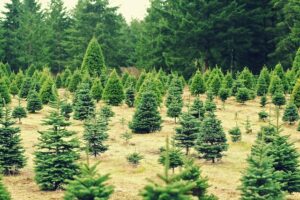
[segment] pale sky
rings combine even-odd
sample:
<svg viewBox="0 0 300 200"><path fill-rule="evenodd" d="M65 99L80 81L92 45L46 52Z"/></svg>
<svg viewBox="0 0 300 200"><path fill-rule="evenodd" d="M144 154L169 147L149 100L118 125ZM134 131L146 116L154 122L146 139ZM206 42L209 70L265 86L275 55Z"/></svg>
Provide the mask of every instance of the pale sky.
<svg viewBox="0 0 300 200"><path fill-rule="evenodd" d="M142 19L146 15L146 11L150 4L149 0L109 0L111 5L116 6L120 6L119 11L125 18L129 23L133 18ZM77 2L77 0L64 0L64 2L67 8L70 9L74 8ZM2 11L5 3L10 2L10 0L0 0L0 11ZM47 6L50 1L51 0L37 0L42 3L43 8L47 7Z"/></svg>

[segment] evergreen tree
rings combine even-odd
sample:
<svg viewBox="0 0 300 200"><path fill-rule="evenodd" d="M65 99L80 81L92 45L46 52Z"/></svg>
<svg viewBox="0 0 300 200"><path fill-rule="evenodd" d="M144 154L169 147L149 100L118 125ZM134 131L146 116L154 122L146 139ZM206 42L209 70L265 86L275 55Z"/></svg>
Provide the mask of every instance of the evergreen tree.
<svg viewBox="0 0 300 200"><path fill-rule="evenodd" d="M107 120L105 121L109 121L115 114L112 110L112 107L108 105L103 105L105 106L102 106L100 110L99 115L105 118Z"/></svg>
<svg viewBox="0 0 300 200"><path fill-rule="evenodd" d="M55 81L56 88L59 88L57 89L62 88L63 84L62 81L61 74L57 74Z"/></svg>
<svg viewBox="0 0 300 200"><path fill-rule="evenodd" d="M9 103L11 102L11 98L10 95L9 90L6 83L5 83L3 79L4 78L0 79L0 92L1 102L4 98L5 102L5 103Z"/></svg>
<svg viewBox="0 0 300 200"><path fill-rule="evenodd" d="M259 120L261 120L265 122L266 120L269 116L267 112L263 110L264 111L260 111L258 114L259 116Z"/></svg>
<svg viewBox="0 0 300 200"><path fill-rule="evenodd" d="M125 92L125 102L128 106L128 107L132 108L130 107L134 107L135 99L135 92L134 87L131 86L127 88Z"/></svg>
<svg viewBox="0 0 300 200"><path fill-rule="evenodd" d="M161 148L160 151L159 163L163 165L164 165L166 164L166 160L167 156L168 156L169 160L169 168L171 168L174 174L174 172L175 168L180 167L184 165L183 156L184 156L181 151L181 150L175 147L171 147L167 152L165 148ZM167 155L165 154L169 154Z"/></svg>
<svg viewBox="0 0 300 200"><path fill-rule="evenodd" d="M12 119L11 114L11 110L7 107L9 106L5 106L3 109L0 120L0 160L1 168L3 169L3 173L6 175L16 174L24 167L26 163L26 159L24 155L25 150L24 149L21 144L20 129L19 127L14 127L15 123Z"/></svg>
<svg viewBox="0 0 300 200"><path fill-rule="evenodd" d="M246 101L250 100L250 96L249 89L248 90L245 86L244 88L239 88L237 93L236 96L236 101L240 103L245 104Z"/></svg>
<svg viewBox="0 0 300 200"><path fill-rule="evenodd" d="M277 90L279 91L276 91L274 95L272 97L272 103L277 106L282 107L280 106L285 105L286 101L284 94L281 90Z"/></svg>
<svg viewBox="0 0 300 200"><path fill-rule="evenodd" d="M11 199L10 195L5 187L2 182L2 178L0 176L0 199L3 200L11 200Z"/></svg>
<svg viewBox="0 0 300 200"><path fill-rule="evenodd" d="M220 76L218 75L220 74L215 74L215 75L212 79L210 83L210 89L215 96L217 96L221 87L222 80Z"/></svg>
<svg viewBox="0 0 300 200"><path fill-rule="evenodd" d="M47 104L52 101L55 101L57 97L57 90L55 85L52 79L50 78L48 78L42 85L40 92L40 97L43 104Z"/></svg>
<svg viewBox="0 0 300 200"><path fill-rule="evenodd" d="M27 109L29 113L35 113L37 111L41 110L43 108L41 99L40 98L36 91L37 90L31 90L28 95L27 102Z"/></svg>
<svg viewBox="0 0 300 200"><path fill-rule="evenodd" d="M136 152L130 154L126 157L128 162L135 167L137 167L140 163L140 161L144 158L140 153Z"/></svg>
<svg viewBox="0 0 300 200"><path fill-rule="evenodd" d="M25 108L21 106L20 99L19 100L19 105L16 107L14 109L12 113L12 117L15 118L16 118L20 121L18 122L21 123L21 119L24 118L28 117L27 116L27 114Z"/></svg>
<svg viewBox="0 0 300 200"><path fill-rule="evenodd" d="M62 102L61 106L60 110L61 108L61 115L63 115L67 121L68 120L70 119L70 115L73 111L73 108L71 104L66 102Z"/></svg>
<svg viewBox="0 0 300 200"><path fill-rule="evenodd" d="M241 141L241 131L239 127L235 127L231 129L230 129L228 133L231 135L232 142L237 142Z"/></svg>
<svg viewBox="0 0 300 200"><path fill-rule="evenodd" d="M176 124L176 118L181 114L183 105L183 100L181 94L182 93L176 92L170 93L170 91L167 98L169 99L169 104L167 104L167 116L170 117L174 118Z"/></svg>
<svg viewBox="0 0 300 200"><path fill-rule="evenodd" d="M253 133L251 132L253 131L251 126L251 122L249 118L249 116L247 116L247 118L244 124L245 128L246 135L247 134Z"/></svg>
<svg viewBox="0 0 300 200"><path fill-rule="evenodd" d="M295 104L291 103L289 103L286 107L284 112L282 120L286 122L289 122L290 125L296 122L299 118L299 116L297 108Z"/></svg>
<svg viewBox="0 0 300 200"><path fill-rule="evenodd" d="M203 103L200 99L200 98L197 97L197 99L196 97L190 109L190 111L189 111L191 115L192 115L196 118L200 120L202 120L204 117L205 113L205 109Z"/></svg>
<svg viewBox="0 0 300 200"><path fill-rule="evenodd" d="M101 100L102 96L103 88L99 78L95 78L97 79L94 79L93 84L91 90L91 92L93 99L97 101L98 103Z"/></svg>
<svg viewBox="0 0 300 200"><path fill-rule="evenodd" d="M120 104L121 104L125 97L123 87L121 82L118 76L116 71L114 70L110 75L110 76L103 92L103 99L110 105L117 106Z"/></svg>
<svg viewBox="0 0 300 200"><path fill-rule="evenodd" d="M239 73L238 79L242 80L244 84L247 89L251 90L253 89L255 84L254 80L254 76L253 75L247 67L246 66L240 74Z"/></svg>
<svg viewBox="0 0 300 200"><path fill-rule="evenodd" d="M193 78L192 79L192 84L191 82L190 88L192 95L197 95L197 96L201 94L204 94L206 90L205 82L204 81L201 73L198 69L197 71Z"/></svg>
<svg viewBox="0 0 300 200"><path fill-rule="evenodd" d="M265 107L267 103L267 97L268 96L265 95L261 96L260 103L261 107Z"/></svg>
<svg viewBox="0 0 300 200"><path fill-rule="evenodd" d="M265 78L265 75L264 77L262 70L261 73L257 81L257 96L262 96L266 94L267 94L268 90L268 86L267 81Z"/></svg>
<svg viewBox="0 0 300 200"><path fill-rule="evenodd" d="M80 174L74 177L74 180L69 181L67 188L65 193L64 200L72 200L76 199L80 200L87 199L95 199L108 200L111 195L114 191L112 186L111 186L106 183L109 179L109 175L108 174L103 176L99 175L97 171L98 164L93 165L89 167L89 164L83 164L85 165L81 166Z"/></svg>
<svg viewBox="0 0 300 200"><path fill-rule="evenodd" d="M276 74L273 74L271 80L268 90L268 92L272 95L274 95L276 91L281 90L283 91L284 89L282 81Z"/></svg>
<svg viewBox="0 0 300 200"><path fill-rule="evenodd" d="M103 54L100 46L96 38L94 36L89 43L85 53L81 67L81 70L89 72L90 75L95 77L97 76L101 77L101 73L103 73L105 69L106 68Z"/></svg>
<svg viewBox="0 0 300 200"><path fill-rule="evenodd" d="M295 105L296 105L299 110L300 106L300 81L299 78L295 85L293 89L292 96L291 94L291 99Z"/></svg>
<svg viewBox="0 0 300 200"><path fill-rule="evenodd" d="M74 110L74 119L79 120L84 120L94 115L95 106L90 93L89 89L89 85L86 83L81 83L76 91L76 92L73 104Z"/></svg>
<svg viewBox="0 0 300 200"><path fill-rule="evenodd" d="M283 193L281 190L281 185L278 181L278 175L275 171L273 167L274 160L268 155L270 146L261 141L258 141L252 148L251 155L247 158L248 166L243 175L241 179L242 184L240 188L241 192L241 200L256 199L262 199L260 200L267 199L275 199L279 200L284 199Z"/></svg>
<svg viewBox="0 0 300 200"><path fill-rule="evenodd" d="M14 96L18 94L19 92L19 90L17 86L16 81L13 81L10 86L9 91L10 89L10 94L12 94Z"/></svg>
<svg viewBox="0 0 300 200"><path fill-rule="evenodd" d="M19 97L22 98L27 98L29 94L30 90L32 86L32 82L31 78L27 77L26 77L21 86L19 93Z"/></svg>
<svg viewBox="0 0 300 200"><path fill-rule="evenodd" d="M227 150L227 146L228 148L226 137L223 129L221 125L221 121L216 118L215 114L211 113L209 113L204 119L201 125L199 134L198 135L196 148L199 153L201 153L203 158L207 160L211 160L214 164L217 158L217 160L218 160L222 158L223 156L222 152Z"/></svg>
<svg viewBox="0 0 300 200"><path fill-rule="evenodd" d="M108 129L107 124L108 126L106 119L102 116L98 117L95 117L85 122L84 127L84 133L83 137L86 143L86 145L90 154L95 156L95 157L108 150L108 146L104 144L103 143L108 139L108 135L107 133Z"/></svg>
<svg viewBox="0 0 300 200"><path fill-rule="evenodd" d="M68 86L69 91L71 92L75 92L77 90L77 86L81 83L81 75L79 71L80 70L75 70L75 72L74 72L72 77L70 79Z"/></svg>
<svg viewBox="0 0 300 200"><path fill-rule="evenodd" d="M223 85L219 91L219 96L221 100L223 103L223 107L225 107L225 102L228 98L230 95L230 90L226 88L225 88Z"/></svg>
<svg viewBox="0 0 300 200"><path fill-rule="evenodd" d="M75 137L75 133L66 129L70 126L70 123L65 121L64 117L60 113L59 106L59 102L57 102L52 105L55 109L43 121L43 125L50 126L47 130L38 132L40 133L39 142L37 145L37 149L35 152L35 179L41 190L56 190L62 188L63 184L65 184L68 179L73 179L74 175L78 174L78 167L76 162L79 158L78 147L79 149L79 140Z"/></svg>
<svg viewBox="0 0 300 200"><path fill-rule="evenodd" d="M161 124L162 122L160 114L158 111L158 103L157 103L155 94L152 92L145 92L142 96L141 101L138 105L133 117L133 119L129 126L131 130L135 133L149 133L157 131L161 129Z"/></svg>

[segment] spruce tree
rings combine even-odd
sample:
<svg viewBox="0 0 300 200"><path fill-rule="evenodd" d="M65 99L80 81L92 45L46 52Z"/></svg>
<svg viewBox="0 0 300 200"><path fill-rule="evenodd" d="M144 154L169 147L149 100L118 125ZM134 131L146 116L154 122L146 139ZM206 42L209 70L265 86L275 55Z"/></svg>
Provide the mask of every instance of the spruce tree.
<svg viewBox="0 0 300 200"><path fill-rule="evenodd" d="M259 114L258 112L259 120L262 120L264 123L269 116L269 114L265 111L263 110L259 112Z"/></svg>
<svg viewBox="0 0 300 200"><path fill-rule="evenodd" d="M292 92L291 99L295 105L296 105L299 110L300 106L300 79L298 79L294 87Z"/></svg>
<svg viewBox="0 0 300 200"><path fill-rule="evenodd" d="M88 71L90 75L96 77L96 76L100 77L102 72L104 71L106 67L105 65L104 56L103 56L101 48L96 38L94 36L89 43L85 53L81 67L81 71Z"/></svg>
<svg viewBox="0 0 300 200"><path fill-rule="evenodd" d="M125 92L125 102L128 106L128 107L132 108L130 107L134 107L135 99L135 91L134 87L131 86L127 88Z"/></svg>
<svg viewBox="0 0 300 200"><path fill-rule="evenodd" d="M112 111L112 107L108 105L103 105L105 106L102 106L100 110L99 115L105 118L107 122L108 120L109 122L110 118L114 117L115 113Z"/></svg>
<svg viewBox="0 0 300 200"><path fill-rule="evenodd" d="M192 95L196 95L197 96L201 94L204 94L206 90L205 82L204 81L201 73L198 69L197 71L193 78L192 77L192 82L190 86L190 90Z"/></svg>
<svg viewBox="0 0 300 200"><path fill-rule="evenodd" d="M103 92L103 99L110 105L117 106L122 103L122 102L125 98L123 87L121 82L117 74L116 70L114 70L110 75L110 76L106 84L105 88Z"/></svg>
<svg viewBox="0 0 300 200"><path fill-rule="evenodd" d="M61 112L61 116L62 115L64 116L66 120L69 120L71 116L69 115L73 112L73 108L71 104L66 102L62 102L61 105L61 109L60 107Z"/></svg>
<svg viewBox="0 0 300 200"><path fill-rule="evenodd" d="M200 99L201 98L196 97L198 98L194 98L196 99L194 100L189 112L193 116L197 119L202 120L204 117L205 113L205 109L203 103Z"/></svg>
<svg viewBox="0 0 300 200"><path fill-rule="evenodd" d="M151 92L144 92L142 95L141 101L138 105L133 117L132 121L129 126L131 130L135 133L150 133L161 130L161 124L162 122L160 114L158 110L158 104L156 100L156 96L153 92L149 91Z"/></svg>
<svg viewBox="0 0 300 200"><path fill-rule="evenodd" d="M51 78L48 78L42 85L40 92L40 97L43 104L47 104L52 101L55 101L57 97L57 90L55 84Z"/></svg>
<svg viewBox="0 0 300 200"><path fill-rule="evenodd" d="M109 176L108 174L103 176L99 175L97 171L97 168L99 164L97 162L97 164L90 166L89 164L85 164L81 166L80 174L75 176L73 180L69 181L68 186L67 184L64 200L72 200L79 199L77 200L91 199L95 199L108 200L113 192L114 191L112 186L108 185L108 183L105 183L109 180Z"/></svg>
<svg viewBox="0 0 300 200"><path fill-rule="evenodd" d="M275 74L273 74L271 80L268 90L268 92L272 95L274 95L276 91L280 90L284 91L284 86L283 88L282 80Z"/></svg>
<svg viewBox="0 0 300 200"><path fill-rule="evenodd" d="M84 83L81 83L76 91L76 92L73 104L74 110L74 119L79 120L84 120L88 118L89 117L94 115L95 106L90 93L88 84L83 82Z"/></svg>
<svg viewBox="0 0 300 200"><path fill-rule="evenodd" d="M0 176L0 199L3 200L11 200L10 194L9 193L6 188L2 182L2 178Z"/></svg>
<svg viewBox="0 0 300 200"><path fill-rule="evenodd" d="M201 154L203 158L207 160L211 160L214 163L218 160L222 158L223 156L222 152L227 150L228 145L225 133L221 124L221 121L217 119L214 113L208 113L208 114L204 119L201 125L196 144L197 144L196 147L197 151Z"/></svg>
<svg viewBox="0 0 300 200"><path fill-rule="evenodd" d="M240 103L245 104L246 101L250 100L250 96L249 89L248 89L245 87L241 88L239 88L236 95L236 101Z"/></svg>
<svg viewBox="0 0 300 200"><path fill-rule="evenodd" d="M277 106L281 107L281 106L285 105L286 101L284 94L282 90L277 90L279 91L276 91L274 95L272 97L272 103Z"/></svg>
<svg viewBox="0 0 300 200"><path fill-rule="evenodd" d="M12 113L12 117L19 120L19 123L21 123L21 119L24 118L28 117L27 116L27 113L24 107L21 106L20 100L19 98L19 103L17 107L15 107Z"/></svg>
<svg viewBox="0 0 300 200"><path fill-rule="evenodd" d="M260 101L260 103L261 107L265 107L267 103L267 97L268 96L265 95L261 96Z"/></svg>
<svg viewBox="0 0 300 200"><path fill-rule="evenodd" d="M67 129L71 125L70 122L65 121L65 117L60 114L59 106L60 102L56 102L51 105L54 109L43 121L43 125L50 127L44 131L39 131L40 135L38 144L37 145L37 149L35 152L35 157L34 161L35 165L35 179L41 190L53 191L54 190L61 189L68 179L73 179L74 175L78 174L78 166L76 162L79 158L78 147L79 149L79 142L75 135L76 133Z"/></svg>
<svg viewBox="0 0 300 200"><path fill-rule="evenodd" d="M68 84L68 88L70 92L75 92L77 90L77 86L80 85L82 78L81 79L81 74L79 70L75 70L72 77L70 79Z"/></svg>
<svg viewBox="0 0 300 200"><path fill-rule="evenodd" d="M18 85L17 87L16 81L13 81L11 84L9 90L11 95L12 94L14 96L18 94L19 92Z"/></svg>
<svg viewBox="0 0 300 200"><path fill-rule="evenodd" d="M61 74L57 74L55 81L56 88L58 88L58 89L63 87L63 84Z"/></svg>
<svg viewBox="0 0 300 200"><path fill-rule="evenodd" d="M225 86L222 86L220 90L219 91L219 96L221 100L223 102L223 106L225 109L225 102L228 98L230 95L230 89L225 88Z"/></svg>
<svg viewBox="0 0 300 200"><path fill-rule="evenodd" d="M231 136L232 142L237 142L241 141L241 135L242 137L241 131L238 125L238 114L237 111L235 114L235 118L236 126L228 131L228 132Z"/></svg>
<svg viewBox="0 0 300 200"><path fill-rule="evenodd" d="M209 88L216 97L219 93L219 91L221 87L222 80L219 75L220 74L215 74L215 75L212 79L210 83L210 87Z"/></svg>
<svg viewBox="0 0 300 200"><path fill-rule="evenodd" d="M295 104L293 103L289 103L286 107L284 112L282 120L285 122L288 122L290 125L296 122L299 118L298 110Z"/></svg>
<svg viewBox="0 0 300 200"><path fill-rule="evenodd" d="M168 155L169 158L169 166L172 170L174 174L175 168L180 167L184 165L184 156L179 148L177 148L174 146L170 148L167 152L165 148L161 148L160 151L159 163L163 165L167 164L166 163L166 159Z"/></svg>
<svg viewBox="0 0 300 200"><path fill-rule="evenodd" d="M101 100L102 96L103 88L99 78L95 78L93 82L91 90L91 94L94 100L96 100L98 102Z"/></svg>
<svg viewBox="0 0 300 200"><path fill-rule="evenodd" d="M4 98L5 102L5 103L9 103L11 102L11 98L10 95L9 90L6 83L5 83L3 79L4 78L0 79L0 92L1 102Z"/></svg>
<svg viewBox="0 0 300 200"><path fill-rule="evenodd" d="M22 98L27 98L27 97L29 94L30 90L32 87L32 82L31 78L27 77L26 77L24 81L22 83L21 87L19 91L19 97Z"/></svg>
<svg viewBox="0 0 300 200"><path fill-rule="evenodd" d="M3 169L3 173L6 175L10 175L19 173L19 170L23 168L24 167L26 163L26 159L24 155L25 150L24 149L21 144L20 129L19 127L14 127L15 123L16 122L12 121L11 111L7 105L5 105L2 111L0 122L0 160L1 168Z"/></svg>
<svg viewBox="0 0 300 200"><path fill-rule="evenodd" d="M186 155L188 155L190 151L190 148L194 147L197 137L200 131L200 122L189 113L183 113L180 117L180 127L175 128L176 132L174 138L176 145L185 149Z"/></svg>
<svg viewBox="0 0 300 200"><path fill-rule="evenodd" d="M169 93L167 98L169 99L169 104L167 104L167 116L170 117L174 118L176 124L176 118L178 118L182 111L183 104L183 100L181 94L182 93L176 92L172 92L174 93Z"/></svg>
<svg viewBox="0 0 300 200"><path fill-rule="evenodd" d="M256 144L252 148L251 154L247 160L248 166L243 175L241 179L242 184L239 189L241 192L241 200L246 200L253 199L258 200L269 199L280 200L284 199L283 193L281 189L282 185L278 181L278 173L275 172L273 165L274 161L268 154L270 149L269 145L265 144L262 140L257 140Z"/></svg>
<svg viewBox="0 0 300 200"><path fill-rule="evenodd" d="M31 90L29 93L27 100L27 109L29 113L35 113L37 111L41 110L43 108L41 100L39 96L36 91L37 90Z"/></svg>
<svg viewBox="0 0 300 200"><path fill-rule="evenodd" d="M257 90L257 96L262 96L266 94L267 94L268 90L268 81L266 75L266 71L268 74L268 71L266 67L264 67L261 71L259 77L257 81L256 92Z"/></svg>
<svg viewBox="0 0 300 200"><path fill-rule="evenodd" d="M95 157L108 150L108 146L103 143L108 139L108 135L107 130L108 132L107 122L104 116L97 116L95 117L90 119L85 122L84 127L84 132L83 139L85 140L87 148L89 153Z"/></svg>

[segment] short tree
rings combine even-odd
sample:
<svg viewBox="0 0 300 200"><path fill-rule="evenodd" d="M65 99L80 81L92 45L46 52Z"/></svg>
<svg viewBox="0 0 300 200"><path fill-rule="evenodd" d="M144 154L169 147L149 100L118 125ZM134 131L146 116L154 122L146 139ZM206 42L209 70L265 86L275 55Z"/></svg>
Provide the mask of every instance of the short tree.
<svg viewBox="0 0 300 200"><path fill-rule="evenodd" d="M190 88L192 95L196 95L197 96L201 94L204 94L206 90L205 82L204 82L201 72L198 70L192 79L192 84L191 82Z"/></svg>
<svg viewBox="0 0 300 200"><path fill-rule="evenodd" d="M190 151L190 148L194 147L197 137L200 131L200 122L189 113L183 113L180 117L180 126L176 128L176 132L174 136L174 138L176 145L185 149L186 155L188 155Z"/></svg>
<svg viewBox="0 0 300 200"><path fill-rule="evenodd" d="M137 167L140 163L140 162L143 158L143 156L139 153L135 152L133 153L128 155L127 157L127 161L135 167Z"/></svg>
<svg viewBox="0 0 300 200"><path fill-rule="evenodd" d="M50 78L48 78L43 84L40 91L40 97L43 104L47 104L52 101L55 101L57 97L57 90L55 85L52 79Z"/></svg>
<svg viewBox="0 0 300 200"><path fill-rule="evenodd" d="M81 74L79 70L75 70L73 74L68 83L68 88L70 92L75 92L77 90L77 86L80 85L81 81Z"/></svg>
<svg viewBox="0 0 300 200"><path fill-rule="evenodd" d="M271 79L270 86L269 84L268 92L272 95L274 95L277 90L281 90L284 91L284 87L281 79L275 74L274 73Z"/></svg>
<svg viewBox="0 0 300 200"><path fill-rule="evenodd" d="M263 110L258 113L259 119L260 120L265 122L266 120L269 116L269 114L264 110Z"/></svg>
<svg viewBox="0 0 300 200"><path fill-rule="evenodd" d="M282 120L285 122L289 122L290 125L296 122L299 118L298 110L295 104L293 103L289 103L286 107L284 112Z"/></svg>
<svg viewBox="0 0 300 200"><path fill-rule="evenodd" d="M231 129L227 132L231 135L232 142L236 142L241 141L241 131L239 127L235 127Z"/></svg>
<svg viewBox="0 0 300 200"><path fill-rule="evenodd" d="M7 86L5 82L3 81L5 80L0 79L0 92L1 102L4 98L5 103L9 103L11 102L11 98L8 87Z"/></svg>
<svg viewBox="0 0 300 200"><path fill-rule="evenodd" d="M248 89L245 87L241 88L239 88L237 92L236 97L237 102L244 104L246 101L250 100L250 96L249 89Z"/></svg>
<svg viewBox="0 0 300 200"><path fill-rule="evenodd" d="M124 139L126 144L128 144L130 139L132 139L132 133L128 131L125 131L121 136L122 139Z"/></svg>
<svg viewBox="0 0 300 200"><path fill-rule="evenodd" d="M131 130L135 133L149 133L157 131L161 129L161 124L162 122L160 114L158 110L158 105L157 103L155 94L152 92L145 92L142 96L141 101L138 105L138 106L134 114L133 119L129 126Z"/></svg>
<svg viewBox="0 0 300 200"><path fill-rule="evenodd" d="M10 89L10 94L12 94L14 96L18 94L19 93L19 89L16 83L16 81L13 81L10 86L9 91Z"/></svg>
<svg viewBox="0 0 300 200"><path fill-rule="evenodd" d="M114 191L112 186L111 186L106 183L109 179L109 175L108 174L103 176L99 175L97 171L98 163L97 164L90 166L88 165L90 164L85 164L81 167L80 174L74 177L74 180L69 181L68 186L67 184L64 200L85 199L95 199L108 200L113 192Z"/></svg>
<svg viewBox="0 0 300 200"><path fill-rule="evenodd" d="M202 120L204 117L205 113L205 109L203 103L198 96L193 102L193 103L189 111L189 113L197 119Z"/></svg>
<svg viewBox="0 0 300 200"><path fill-rule="evenodd" d="M19 120L20 125L21 124L21 120L22 118L26 118L27 117L27 113L24 107L21 106L20 99L19 100L19 105L16 107L14 109L12 113L12 117Z"/></svg>
<svg viewBox="0 0 300 200"><path fill-rule="evenodd" d="M166 159L168 155L169 158L169 168L171 168L174 174L175 168L180 167L184 165L184 156L181 151L181 150L174 146L170 148L167 152L165 148L161 148L160 151L159 163L163 165L167 164L166 163Z"/></svg>
<svg viewBox="0 0 300 200"><path fill-rule="evenodd" d="M272 103L277 106L281 107L281 106L285 105L286 101L285 96L283 92L284 91L279 90L277 91L276 91L274 95L272 97Z"/></svg>
<svg viewBox="0 0 300 200"><path fill-rule="evenodd" d="M61 105L60 112L61 110L61 115L63 115L67 121L68 120L69 120L71 116L69 115L73 112L73 108L71 104L66 102L62 102Z"/></svg>
<svg viewBox="0 0 300 200"><path fill-rule="evenodd" d="M19 97L22 98L27 98L27 97L29 94L32 87L32 82L31 78L27 77L22 83L21 87L19 91Z"/></svg>
<svg viewBox="0 0 300 200"><path fill-rule="evenodd" d="M112 111L112 107L108 105L103 105L105 106L102 106L100 110L99 115L102 116L108 121L111 119L109 118L111 118L116 114Z"/></svg>
<svg viewBox="0 0 300 200"><path fill-rule="evenodd" d="M180 92L175 92L175 89L171 94L170 89L168 95L169 103L167 105L167 116L170 117L174 118L176 124L176 119L181 113L183 105L183 100Z"/></svg>
<svg viewBox="0 0 300 200"><path fill-rule="evenodd" d="M225 108L225 102L228 98L230 95L230 89L224 87L221 87L220 91L219 89L219 96L221 100L223 103L223 108Z"/></svg>
<svg viewBox="0 0 300 200"><path fill-rule="evenodd" d="M220 160L223 156L222 152L227 150L228 145L227 142L225 133L221 124L221 121L217 119L214 113L208 113L208 114L204 119L200 128L200 132L198 135L196 148L198 152L202 155L203 158L207 160L211 160L214 164L216 160L216 159Z"/></svg>
<svg viewBox="0 0 300 200"><path fill-rule="evenodd" d="M6 188L3 184L2 182L2 178L0 176L0 199L3 200L11 200L10 194L9 193Z"/></svg>
<svg viewBox="0 0 300 200"><path fill-rule="evenodd" d="M96 100L98 102L101 100L103 91L103 88L99 78L95 78L97 79L94 79L93 84L91 90L91 94L94 100Z"/></svg>
<svg viewBox="0 0 300 200"><path fill-rule="evenodd" d="M35 113L37 111L41 110L43 108L41 100L39 96L35 90L31 90L29 93L27 100L27 109L29 113Z"/></svg>
<svg viewBox="0 0 300 200"><path fill-rule="evenodd" d="M265 95L261 96L260 103L261 107L265 107L267 103L267 97L268 96Z"/></svg>
<svg viewBox="0 0 300 200"><path fill-rule="evenodd" d="M128 106L128 107L132 108L130 107L134 107L135 97L135 90L134 88L130 86L130 87L127 88L125 92L125 102Z"/></svg>
<svg viewBox="0 0 300 200"><path fill-rule="evenodd" d="M219 75L220 74L215 74L210 83L210 87L209 88L216 97L219 93L219 91L221 87L222 80Z"/></svg>
<svg viewBox="0 0 300 200"><path fill-rule="evenodd" d="M299 110L300 106L300 79L298 79L294 87L292 92L291 99L295 105L296 105Z"/></svg>
<svg viewBox="0 0 300 200"><path fill-rule="evenodd" d="M247 118L244 124L245 128L245 132L248 134L252 133L253 130L252 129L251 122L249 118L249 116L247 116Z"/></svg>
<svg viewBox="0 0 300 200"><path fill-rule="evenodd" d="M125 98L123 87L121 82L118 76L116 71L114 70L110 75L110 76L106 84L103 94L103 99L110 105L117 106L122 103L122 102Z"/></svg>
<svg viewBox="0 0 300 200"><path fill-rule="evenodd" d="M24 155L25 150L24 149L21 144L20 129L19 127L14 127L15 123L12 119L11 115L11 111L7 105L6 104L1 112L4 112L1 114L0 123L0 160L1 168L3 169L3 173L6 175L16 174L24 167L26 163L26 159Z"/></svg>
<svg viewBox="0 0 300 200"><path fill-rule="evenodd" d="M94 115L95 107L95 105L92 99L89 89L89 85L85 83L81 83L76 92L73 104L74 112L74 114L73 118L77 120L84 120L89 118L89 117Z"/></svg>
<svg viewBox="0 0 300 200"><path fill-rule="evenodd" d="M38 144L37 145L37 149L35 152L35 179L41 190L56 190L62 188L62 185L65 184L67 180L72 179L78 172L78 166L75 162L79 159L79 155L78 151L79 147L79 142L75 135L76 133L67 129L70 124L70 122L65 121L65 118L60 113L58 102L52 105L54 109L43 121L43 125L50 127L44 131L39 131L40 135Z"/></svg>
<svg viewBox="0 0 300 200"><path fill-rule="evenodd" d="M263 70L268 70L265 67L262 71L261 69L261 72L259 77L257 81L257 91L256 89L257 93L257 96L263 96L267 94L268 90L268 84L264 73Z"/></svg>

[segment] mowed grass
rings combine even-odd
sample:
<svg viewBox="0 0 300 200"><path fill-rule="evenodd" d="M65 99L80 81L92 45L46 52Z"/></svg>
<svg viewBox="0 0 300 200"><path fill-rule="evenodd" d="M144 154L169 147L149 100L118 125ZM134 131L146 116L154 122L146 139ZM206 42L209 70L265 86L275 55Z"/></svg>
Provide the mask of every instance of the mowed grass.
<svg viewBox="0 0 300 200"><path fill-rule="evenodd" d="M99 168L99 173L103 174L110 173L110 184L114 185L115 191L111 199L114 200L141 200L139 194L142 188L148 183L148 179L157 180L157 174L162 172L163 168L158 162L159 152L159 148L165 145L165 137L172 136L175 132L175 128L179 124L175 124L173 119L166 117L166 107L159 108L163 119L163 127L161 131L156 133L140 135L134 134L129 144L125 144L121 136L128 127L122 125L121 120L123 117L127 123L131 120L134 113L134 109L123 105L118 107L112 107L115 114L109 125L109 141L108 139L109 150L97 158L91 157L90 162L101 162ZM220 162L214 164L197 158L197 152L193 151L191 155L201 167L203 175L208 177L210 186L209 191L218 196L220 200L235 200L239 199L239 192L237 189L240 184L241 173L247 165L246 159L256 138L256 134L259 130L261 125L268 124L258 121L258 112L262 110L259 104L259 99L247 102L243 105L236 103L233 97L226 102L224 111L220 100L215 100L218 106L217 115L222 122L226 134L229 129L235 126L235 113L238 112L238 123L243 133L242 138L242 142L236 143L232 143L228 135L229 148L224 157ZM4 182L12 196L13 200L58 200L63 199L63 191L47 192L40 191L34 180L34 158L35 144L37 144L39 135L38 131L46 129L41 125L42 119L48 115L51 109L46 105L41 112L35 114L31 114L20 124L22 140L28 160L27 165L18 176L14 176L4 177ZM282 134L287 134L291 135L290 140L293 141L298 149L300 148L300 133L296 131L296 124L292 126L284 125ZM135 151L141 153L144 157L141 165L135 168L127 163L126 156ZM71 120L72 125L69 129L78 132L78 137L81 138L83 131L83 123L79 121ZM246 134L244 126L247 116L250 120L252 125L253 134ZM186 88L183 96L185 104L191 104L193 100ZM300 199L300 194L287 195L289 200L296 200ZM13 98L12 106L17 105L17 99ZM85 162L85 154L83 152L81 162ZM274 106L270 110L268 104L267 111L271 110L274 116ZM64 91L60 90L59 94L64 95ZM22 101L22 105L26 106L26 102ZM102 103L100 103L96 106L99 108Z"/></svg>

